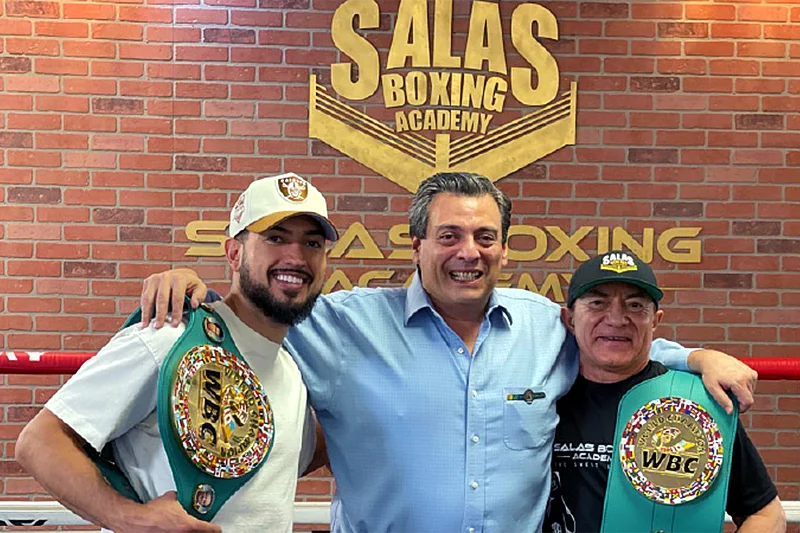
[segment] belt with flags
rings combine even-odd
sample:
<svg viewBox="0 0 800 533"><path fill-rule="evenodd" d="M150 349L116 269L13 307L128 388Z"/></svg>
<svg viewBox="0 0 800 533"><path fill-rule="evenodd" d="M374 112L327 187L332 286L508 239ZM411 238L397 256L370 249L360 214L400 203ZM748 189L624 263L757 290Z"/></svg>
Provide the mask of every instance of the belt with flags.
<svg viewBox="0 0 800 533"><path fill-rule="evenodd" d="M736 410L729 416L708 393L699 377L688 373L668 371L667 373L638 384L625 394L618 408L614 450L605 498L601 532L606 533L704 533L722 531L734 440L738 419Z"/></svg>
<svg viewBox="0 0 800 533"><path fill-rule="evenodd" d="M255 474L264 463L272 448L275 430L272 409L257 377L240 355L224 322L212 308L204 305L192 310L187 299L188 323L184 332L169 352L159 371L157 395L157 416L160 433L176 485L178 500L187 512L201 520L210 521L228 499ZM101 459L98 465L110 484L133 499L135 494L127 480L114 464ZM123 328L141 321L141 311L137 310L128 319Z"/></svg>

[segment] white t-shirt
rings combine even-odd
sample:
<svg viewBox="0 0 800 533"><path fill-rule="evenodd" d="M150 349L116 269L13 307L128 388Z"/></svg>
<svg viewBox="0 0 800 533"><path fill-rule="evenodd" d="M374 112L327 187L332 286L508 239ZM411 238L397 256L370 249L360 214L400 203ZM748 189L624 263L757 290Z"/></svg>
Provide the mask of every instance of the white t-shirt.
<svg viewBox="0 0 800 533"><path fill-rule="evenodd" d="M45 406L99 452L111 440L117 461L142 500L149 501L176 487L159 432L156 411L158 374L163 360L185 329L182 323L177 327L166 326L158 330L151 326L142 330L137 324L121 331L50 399ZM227 326L240 353L259 378L273 410L275 429L273 449L260 470L225 503L213 520L227 533L257 533L292 530L293 506L297 476L305 470L313 455L315 443L315 424L307 400L307 391L294 360L283 348L258 334L247 326L221 301L212 304Z"/></svg>

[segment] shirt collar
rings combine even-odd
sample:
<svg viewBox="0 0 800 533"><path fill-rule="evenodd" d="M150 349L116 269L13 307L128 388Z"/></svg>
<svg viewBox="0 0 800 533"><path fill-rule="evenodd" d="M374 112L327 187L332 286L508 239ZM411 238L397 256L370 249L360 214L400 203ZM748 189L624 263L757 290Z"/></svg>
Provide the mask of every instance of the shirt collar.
<svg viewBox="0 0 800 533"><path fill-rule="evenodd" d="M414 278L407 290L405 308L404 324L407 326L412 317L425 307L435 311L429 296L422 286L418 272L415 272ZM511 314L507 306L502 303L503 297L495 289L490 296L486 314L487 317L492 317L498 314L503 318L509 327L513 322Z"/></svg>

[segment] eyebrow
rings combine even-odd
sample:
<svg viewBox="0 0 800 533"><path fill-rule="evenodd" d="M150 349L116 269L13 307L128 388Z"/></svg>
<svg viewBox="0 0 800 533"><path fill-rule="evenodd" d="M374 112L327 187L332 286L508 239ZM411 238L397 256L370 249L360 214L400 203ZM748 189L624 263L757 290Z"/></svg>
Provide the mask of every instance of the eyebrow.
<svg viewBox="0 0 800 533"><path fill-rule="evenodd" d="M436 230L439 231L445 230L454 231L464 231L464 227L456 224L442 224L444 225L437 226ZM490 226L483 226L476 229L475 232L482 232L487 231L496 234L500 233L498 229Z"/></svg>
<svg viewBox="0 0 800 533"><path fill-rule="evenodd" d="M316 229L310 230L304 232L303 235L308 236L325 236L324 232L321 228L317 227ZM264 232L271 231L277 231L286 234L292 233L290 231L283 227L279 225L275 225Z"/></svg>

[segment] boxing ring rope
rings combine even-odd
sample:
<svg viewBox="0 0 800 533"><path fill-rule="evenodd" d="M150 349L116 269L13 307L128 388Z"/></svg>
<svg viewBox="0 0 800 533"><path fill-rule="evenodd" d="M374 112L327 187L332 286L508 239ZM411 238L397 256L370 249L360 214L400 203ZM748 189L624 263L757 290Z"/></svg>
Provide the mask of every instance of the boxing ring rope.
<svg viewBox="0 0 800 533"><path fill-rule="evenodd" d="M14 351L0 351L0 374L73 374L89 359L94 356L95 352L71 352L49 351L36 352ZM744 358L740 360L758 372L760 380L800 380L800 358L782 357L760 357L756 358Z"/></svg>
<svg viewBox="0 0 800 533"><path fill-rule="evenodd" d="M48 351L36 352L14 351L0 351L0 374L73 374L89 359L94 356L95 352L68 352ZM62 526L91 525L56 502L52 501L2 501L0 505L0 526ZM800 380L800 358L787 358L763 357L741 360L758 372L760 380ZM295 502L295 523L299 525L329 524L330 502ZM788 523L800 523L800 501L784 501L782 503ZM52 533L38 528L34 530L38 533ZM725 519L730 522L730 516Z"/></svg>
<svg viewBox="0 0 800 533"><path fill-rule="evenodd" d="M76 515L55 501L2 501L0 505L0 526L23 526L27 527L38 526L45 526L54 528L60 526L86 526L92 524ZM294 523L300 525L327 525L330 521L330 502L322 501L318 502L294 502L295 518ZM50 533L38 529L32 530L38 533ZM798 515L800 518L800 506L798 506Z"/></svg>
<svg viewBox="0 0 800 533"><path fill-rule="evenodd" d="M95 352L18 352L0 351L0 374L73 374L78 371L82 364L94 357ZM767 380L783 379L800 380L800 357L757 357L740 360L758 373L758 379Z"/></svg>
<svg viewBox="0 0 800 533"><path fill-rule="evenodd" d="M84 520L54 501L6 501L0 503L0 526L45 526L52 527L61 526L92 525ZM330 502L295 502L295 524L300 525L329 524L330 508ZM794 501L782 501L788 523L800 522L800 502ZM28 531L39 533L50 533L56 530L45 530L37 529ZM730 517L726 515L726 522L731 522ZM17 530L21 533L29 530Z"/></svg>

